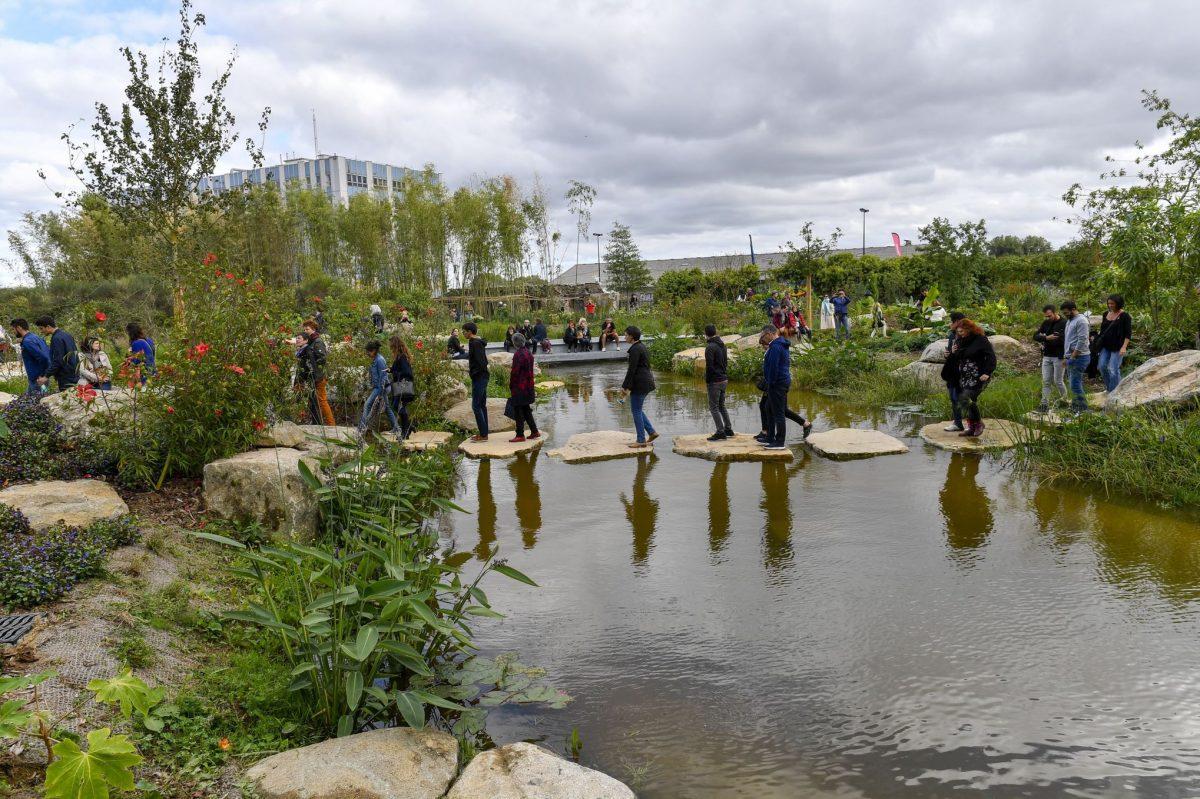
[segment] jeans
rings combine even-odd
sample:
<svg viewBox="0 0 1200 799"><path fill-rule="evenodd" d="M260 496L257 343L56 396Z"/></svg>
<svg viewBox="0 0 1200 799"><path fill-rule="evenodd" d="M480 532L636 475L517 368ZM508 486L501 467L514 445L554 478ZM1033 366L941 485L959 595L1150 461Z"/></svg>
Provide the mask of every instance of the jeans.
<svg viewBox="0 0 1200 799"><path fill-rule="evenodd" d="M770 415L767 430L768 444L777 445L784 445L786 438L786 424L787 400L789 385L782 383L772 383L767 386L767 396Z"/></svg>
<svg viewBox="0 0 1200 799"><path fill-rule="evenodd" d="M961 428L963 427L963 419L962 410L959 401L959 390L957 385L948 383L947 387L952 409L952 416L954 424Z"/></svg>
<svg viewBox="0 0 1200 799"><path fill-rule="evenodd" d="M516 426L516 437L524 437L526 425L528 425L529 431L531 435L538 435L539 431L533 416L531 405L514 405L515 422Z"/></svg>
<svg viewBox="0 0 1200 799"><path fill-rule="evenodd" d="M630 393L630 406L636 433L637 443L645 443L647 434L651 435L656 433L645 413L643 408L647 394Z"/></svg>
<svg viewBox="0 0 1200 799"><path fill-rule="evenodd" d="M388 417L393 432L399 432L399 425L385 394L385 388L373 388L364 404L361 418L359 424L359 429L364 432L370 428L373 422L374 416L377 411L376 404L382 405Z"/></svg>
<svg viewBox="0 0 1200 799"><path fill-rule="evenodd" d="M771 427L771 415L769 394L765 393L761 396L759 404L761 431L769 436ZM786 419L791 421L803 427L807 424L807 420L802 416L785 405L784 414Z"/></svg>
<svg viewBox="0 0 1200 799"><path fill-rule="evenodd" d="M412 398L392 397L391 404L393 412L398 416L399 420L402 438L407 439L412 427L410 418L407 407L412 400Z"/></svg>
<svg viewBox="0 0 1200 799"><path fill-rule="evenodd" d="M1066 397L1067 391L1064 381L1065 363L1061 357L1043 357L1041 363L1041 373L1042 379L1041 398L1042 404L1048 404L1054 394L1061 399Z"/></svg>
<svg viewBox="0 0 1200 799"><path fill-rule="evenodd" d="M489 432L487 405L487 391L490 380L490 376L486 374L480 377L471 378L472 386L472 409L480 436L488 436Z"/></svg>
<svg viewBox="0 0 1200 799"><path fill-rule="evenodd" d="M1098 367L1105 383L1106 391L1112 392L1121 382L1121 373L1120 368L1124 355L1119 351L1111 351L1103 348L1099 354Z"/></svg>
<svg viewBox="0 0 1200 799"><path fill-rule="evenodd" d="M719 433L732 429L732 424L725 405L726 390L728 385L727 381L707 384L708 404L709 410Z"/></svg>
<svg viewBox="0 0 1200 799"><path fill-rule="evenodd" d="M1072 397L1072 407L1076 410L1086 410L1088 406L1084 392L1084 376L1090 362L1090 355L1081 355L1067 361L1070 390Z"/></svg>
<svg viewBox="0 0 1200 799"><path fill-rule="evenodd" d="M850 320L848 315L835 315L835 337L838 339L851 339L850 326Z"/></svg>

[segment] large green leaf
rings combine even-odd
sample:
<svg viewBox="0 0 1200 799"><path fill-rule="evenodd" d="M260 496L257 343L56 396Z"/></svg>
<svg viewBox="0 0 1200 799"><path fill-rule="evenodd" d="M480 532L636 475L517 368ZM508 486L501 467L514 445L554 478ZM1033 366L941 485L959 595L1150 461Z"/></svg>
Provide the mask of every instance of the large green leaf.
<svg viewBox="0 0 1200 799"><path fill-rule="evenodd" d="M412 691L397 693L395 700L397 707L408 726L417 729L424 728L425 722L424 707L419 697Z"/></svg>
<svg viewBox="0 0 1200 799"><path fill-rule="evenodd" d="M230 538L216 534L200 531L189 531L187 534L192 537L203 539L238 549L246 550L246 545L240 542Z"/></svg>
<svg viewBox="0 0 1200 799"><path fill-rule="evenodd" d="M305 460L300 460L297 465L302 479L310 490L318 490L322 488L322 481L316 477Z"/></svg>
<svg viewBox="0 0 1200 799"><path fill-rule="evenodd" d="M538 587L537 583L523 573L512 567L505 564L498 563L493 565L493 569L497 572L510 578L534 587Z"/></svg>
<svg viewBox="0 0 1200 799"><path fill-rule="evenodd" d="M359 629L354 644L350 645L343 643L340 648L349 657L358 662L362 662L372 655L379 641L380 636L378 631L372 624Z"/></svg>
<svg viewBox="0 0 1200 799"><path fill-rule="evenodd" d="M26 729L35 714L25 710L28 701L15 699L6 701L0 705L0 739L7 738L17 738Z"/></svg>
<svg viewBox="0 0 1200 799"><path fill-rule="evenodd" d="M345 690L348 708L351 712L357 709L363 693L364 682L361 672L357 671L351 671L346 675Z"/></svg>
<svg viewBox="0 0 1200 799"><path fill-rule="evenodd" d="M56 760L47 767L44 791L45 799L108 799L112 788L124 791L135 790L133 770L143 759L124 735L110 736L110 729L103 728L89 732L87 736L88 749L85 753L73 740L67 739L55 745L52 750Z"/></svg>
<svg viewBox="0 0 1200 799"><path fill-rule="evenodd" d="M121 713L127 720L135 709L143 716L149 715L151 708L163 700L164 692L160 687L152 689L128 669L120 674L108 679L96 679L89 682L87 688L95 694L97 701L112 704L119 704Z"/></svg>

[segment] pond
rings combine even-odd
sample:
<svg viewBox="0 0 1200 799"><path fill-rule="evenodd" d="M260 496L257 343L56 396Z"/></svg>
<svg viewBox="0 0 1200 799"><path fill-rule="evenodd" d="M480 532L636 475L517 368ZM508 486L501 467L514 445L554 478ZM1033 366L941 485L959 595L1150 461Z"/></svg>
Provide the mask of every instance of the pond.
<svg viewBox="0 0 1200 799"><path fill-rule="evenodd" d="M644 799L705 799L709 797L1192 796L1200 794L1200 727L1194 710L1200 679L1200 530L1197 517L1107 497L1100 490L1039 485L1013 472L1003 458L954 455L924 446L916 436L921 417L856 410L820 395L794 393L791 403L823 429L839 426L878 427L907 441L910 453L848 463L824 460L797 446L794 464L716 463L671 454L670 436L710 429L701 382L664 374L647 411L663 436L653 456L571 466L540 453L507 462L464 462L460 502L472 515L456 514L453 533L457 548L482 552L492 545L542 587L492 580L488 595L508 619L480 624L477 639L548 669L552 683L576 697L565 711L495 713L488 727L500 742L535 738L561 753L573 727L580 732L583 762L632 783ZM556 373L569 384L535 409L553 448L575 432L631 426L626 406L610 403L604 391L620 385L621 365ZM730 408L738 430L757 431L757 394L748 386L734 392Z"/></svg>

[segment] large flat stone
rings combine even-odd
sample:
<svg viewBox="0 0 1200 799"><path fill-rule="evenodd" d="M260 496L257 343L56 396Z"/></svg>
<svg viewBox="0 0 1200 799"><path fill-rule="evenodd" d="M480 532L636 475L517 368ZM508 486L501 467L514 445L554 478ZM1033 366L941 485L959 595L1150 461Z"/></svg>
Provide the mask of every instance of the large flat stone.
<svg viewBox="0 0 1200 799"><path fill-rule="evenodd" d="M258 523L267 531L277 535L307 538L315 534L318 520L318 502L301 477L298 465L303 461L314 474L320 469L317 457L293 448L276 447L253 450L207 464L203 471L203 487L207 507L215 516L241 524Z"/></svg>
<svg viewBox="0 0 1200 799"><path fill-rule="evenodd" d="M915 361L892 371L893 376L903 379L913 380L929 390L945 389L946 384L941 377L942 364L922 361Z"/></svg>
<svg viewBox="0 0 1200 799"><path fill-rule="evenodd" d="M683 350L675 354L672 359L672 366L674 371L699 373L704 371L705 365L705 347L701 346Z"/></svg>
<svg viewBox="0 0 1200 799"><path fill-rule="evenodd" d="M439 408L448 407L469 398L469 389L462 381L451 374L441 374L434 377L430 382L428 398L434 407ZM456 360L452 363L468 363L464 360Z"/></svg>
<svg viewBox="0 0 1200 799"><path fill-rule="evenodd" d="M628 445L636 441L636 435L625 431L604 430L576 434L571 436L564 446L547 452L550 456L561 457L564 462L574 464L638 456L650 451L651 447L634 448Z"/></svg>
<svg viewBox="0 0 1200 799"><path fill-rule="evenodd" d="M490 435L487 441L476 442L468 439L459 444L459 450L469 457L476 458L501 459L514 457L520 453L532 451L541 447L545 439L541 437L533 440L526 440L522 442L511 442L507 434L500 435Z"/></svg>
<svg viewBox="0 0 1200 799"><path fill-rule="evenodd" d="M1200 397L1200 350L1183 350L1149 359L1123 378L1122 382L1108 394L1103 407L1108 411L1117 411L1149 405L1177 405L1189 403Z"/></svg>
<svg viewBox="0 0 1200 799"><path fill-rule="evenodd" d="M946 348L946 339L942 338L928 344L924 349L919 359L920 362L941 364L945 363L947 355Z"/></svg>
<svg viewBox="0 0 1200 799"><path fill-rule="evenodd" d="M312 425L296 425L303 438L296 448L318 457L326 457L334 465L340 465L354 458L362 442L362 435L355 427Z"/></svg>
<svg viewBox="0 0 1200 799"><path fill-rule="evenodd" d="M809 435L805 442L818 454L836 460L847 460L867 458L884 455L908 453L908 447L895 437L874 429L838 428Z"/></svg>
<svg viewBox="0 0 1200 799"><path fill-rule="evenodd" d="M134 402L135 392L124 388L107 391L96 391L93 399L86 401L80 398L74 389L48 394L41 400L41 404L48 409L62 427L62 432L66 437L73 438L83 436L93 431L93 426L103 419L121 412Z"/></svg>
<svg viewBox="0 0 1200 799"><path fill-rule="evenodd" d="M720 441L708 441L708 433L675 436L673 440L673 450L676 454L719 462L750 461L791 461L795 457L791 449L777 450L767 450L750 434L738 434L734 437Z"/></svg>
<svg viewBox="0 0 1200 799"><path fill-rule="evenodd" d="M612 777L568 761L534 744L521 742L482 752L471 760L445 799L636 799L633 791Z"/></svg>
<svg viewBox="0 0 1200 799"><path fill-rule="evenodd" d="M0 491L0 502L21 511L28 519L32 528L39 530L60 523L75 526L86 526L96 521L114 519L129 513L129 508L113 488L107 483L97 480L85 479L70 481L45 481L15 485Z"/></svg>
<svg viewBox="0 0 1200 799"><path fill-rule="evenodd" d="M1011 448L1019 442L1039 435L1038 431L1008 420L984 419L985 429L981 437L960 437L957 432L947 432L943 429L951 422L939 422L927 425L921 429L920 436L927 443L939 448L955 452L974 452L999 451Z"/></svg>
<svg viewBox="0 0 1200 799"><path fill-rule="evenodd" d="M262 448L277 447L299 447L307 442L306 434L299 424L289 421L281 421L262 431L257 437L255 445Z"/></svg>
<svg viewBox="0 0 1200 799"><path fill-rule="evenodd" d="M535 384L535 389L541 391L551 391L563 388L566 386L565 382L558 380L545 380Z"/></svg>
<svg viewBox="0 0 1200 799"><path fill-rule="evenodd" d="M753 334L738 338L729 344L729 348L736 351L740 351L752 349L760 346L759 343L760 334Z"/></svg>
<svg viewBox="0 0 1200 799"><path fill-rule="evenodd" d="M410 433L409 437L403 441L403 449L410 452L437 449L448 445L453 437L452 433L445 431L433 430L429 431L418 431ZM395 435L389 432L382 435L385 440L395 442Z"/></svg>
<svg viewBox="0 0 1200 799"><path fill-rule="evenodd" d="M487 405L489 433L510 431L515 430L515 421L505 416L503 412L507 401L500 398L488 398ZM444 417L447 421L465 430L473 432L478 431L471 405L471 400L467 399L456 404L444 413Z"/></svg>
<svg viewBox="0 0 1200 799"><path fill-rule="evenodd" d="M988 337L998 359L1002 361L1020 357L1028 353L1033 349L1033 345L1027 345L1010 336L997 334Z"/></svg>
<svg viewBox="0 0 1200 799"><path fill-rule="evenodd" d="M438 799L444 795L457 770L458 746L455 738L447 733L406 728L387 728L334 739L276 754L258 762L247 771L245 776L263 799Z"/></svg>

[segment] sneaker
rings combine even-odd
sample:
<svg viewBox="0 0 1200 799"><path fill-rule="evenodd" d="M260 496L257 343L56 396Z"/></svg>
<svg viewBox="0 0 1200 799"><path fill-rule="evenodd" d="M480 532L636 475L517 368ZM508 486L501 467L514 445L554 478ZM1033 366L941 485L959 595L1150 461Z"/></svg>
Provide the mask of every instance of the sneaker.
<svg viewBox="0 0 1200 799"><path fill-rule="evenodd" d="M516 436L508 441L510 443L524 443L527 439L523 436Z"/></svg>
<svg viewBox="0 0 1200 799"><path fill-rule="evenodd" d="M764 445L764 449L769 451L773 451L786 450L787 448L785 444L781 443L769 443Z"/></svg>
<svg viewBox="0 0 1200 799"><path fill-rule="evenodd" d="M631 448L645 448L650 446L648 442L642 441L636 441L628 444L627 446Z"/></svg>
<svg viewBox="0 0 1200 799"><path fill-rule="evenodd" d="M722 430L708 437L706 441L714 442L726 440L729 437Z"/></svg>
<svg viewBox="0 0 1200 799"><path fill-rule="evenodd" d="M943 428L944 432L961 432L965 430L963 426L956 424L952 424Z"/></svg>
<svg viewBox="0 0 1200 799"><path fill-rule="evenodd" d="M723 432L726 438L734 438L736 435L735 431L731 428L726 428Z"/></svg>
<svg viewBox="0 0 1200 799"><path fill-rule="evenodd" d="M764 434L761 433L753 437L755 441L761 444L766 444L770 442L770 438Z"/></svg>
<svg viewBox="0 0 1200 799"><path fill-rule="evenodd" d="M649 434L647 439L647 443L651 443L661 436L657 432L653 432Z"/></svg>
<svg viewBox="0 0 1200 799"><path fill-rule="evenodd" d="M472 436L470 440L477 443L481 442L485 442L488 440L488 436L484 435L477 435Z"/></svg>

